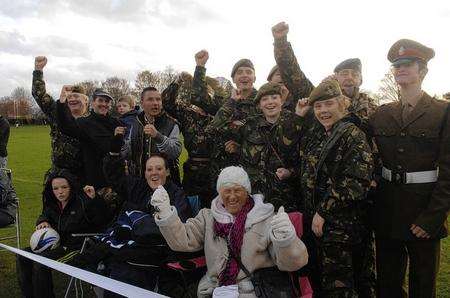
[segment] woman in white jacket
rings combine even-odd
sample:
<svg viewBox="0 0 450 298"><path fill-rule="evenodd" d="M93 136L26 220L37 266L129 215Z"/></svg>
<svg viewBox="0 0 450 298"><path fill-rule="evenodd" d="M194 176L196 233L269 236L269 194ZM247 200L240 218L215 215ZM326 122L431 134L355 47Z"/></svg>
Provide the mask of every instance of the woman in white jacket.
<svg viewBox="0 0 450 298"><path fill-rule="evenodd" d="M188 219L185 225L181 222L174 207L169 205L170 201L166 191L161 187L156 190L152 196L151 203L158 211L155 215L156 222L170 247L176 251L192 252L204 249L207 266L207 273L199 283L198 292L198 297L255 297L254 289L250 279L240 267L236 258L240 258L243 265L251 273L258 269L276 266L282 271L294 271L299 269L307 263L308 255L305 245L297 236L294 228L282 206L275 216L273 205L264 203L262 195L251 195L251 186L247 173L240 167L229 167L222 170L218 178L217 185L218 196L212 201L211 209L202 209L195 218Z"/></svg>

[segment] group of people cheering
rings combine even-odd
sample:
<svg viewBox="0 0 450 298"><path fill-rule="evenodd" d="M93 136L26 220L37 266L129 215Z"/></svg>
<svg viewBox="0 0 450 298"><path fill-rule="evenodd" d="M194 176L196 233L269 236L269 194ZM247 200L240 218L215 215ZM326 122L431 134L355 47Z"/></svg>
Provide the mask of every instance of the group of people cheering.
<svg viewBox="0 0 450 298"><path fill-rule="evenodd" d="M393 44L388 53L395 79L400 89L400 101L379 106L359 89L362 82L361 60L354 58L345 60L336 66L332 74L315 87L303 72L287 38L289 26L282 22L272 28L276 64L259 90L254 89L255 68L250 59L241 59L232 67L231 76L235 87L230 95L217 82L205 74L209 53L203 50L195 54L196 68L193 76L183 72L162 93L152 86L142 89L139 104L131 94L115 99L103 89L95 89L90 101L82 86L64 86L57 101L47 94L42 73L48 59L36 56L32 94L50 122L52 142L52 166L46 174L43 196L43 211L36 224L36 229L51 226L61 234L61 247L44 252L45 256L93 271L102 267L105 274L122 281L176 297L177 278L160 270L141 272L129 263L145 263L159 267L166 261L187 257L179 252L204 252L208 271L198 283L197 296L202 297L254 297L258 294L250 276L259 269L276 266L278 270L294 272L310 277L316 297L406 297L404 278L409 259L409 297L434 297L439 262L440 239L447 235L446 223L450 198L450 122L447 103L431 97L420 88L428 70L427 63L434 55L434 50L412 40L402 39ZM49 269L18 257L18 277L25 297L52 296L52 283ZM70 235L83 232L102 232L83 253L77 252L83 240ZM304 235L299 239L287 213L300 211L303 215ZM188 153L181 180L179 164L183 143ZM118 118L111 115L111 106L114 101ZM194 199L200 202L201 211L192 204Z"/></svg>

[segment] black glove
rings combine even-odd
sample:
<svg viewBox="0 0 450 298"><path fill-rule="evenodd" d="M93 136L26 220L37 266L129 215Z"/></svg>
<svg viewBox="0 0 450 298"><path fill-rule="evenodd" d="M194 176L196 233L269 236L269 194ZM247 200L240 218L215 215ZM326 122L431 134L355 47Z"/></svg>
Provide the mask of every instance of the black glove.
<svg viewBox="0 0 450 298"><path fill-rule="evenodd" d="M118 134L113 137L110 144L110 152L115 153L120 153L121 149L124 144L123 134Z"/></svg>

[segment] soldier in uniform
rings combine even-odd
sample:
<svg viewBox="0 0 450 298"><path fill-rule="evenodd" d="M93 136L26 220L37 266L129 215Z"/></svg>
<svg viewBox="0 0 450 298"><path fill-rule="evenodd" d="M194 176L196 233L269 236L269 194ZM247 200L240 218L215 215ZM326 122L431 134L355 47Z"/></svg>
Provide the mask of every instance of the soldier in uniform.
<svg viewBox="0 0 450 298"><path fill-rule="evenodd" d="M289 27L286 23L282 22L272 27L272 32L274 39L274 55L283 81L295 100L308 97L314 86L306 76L301 69L296 58L291 45L287 40L287 35L289 31ZM375 111L376 107L373 100L367 94L360 92L359 88L362 84L361 63L358 58L352 58L343 61L337 65L334 71L334 76L338 81L343 93L352 101L348 111L354 113L366 123L369 115Z"/></svg>
<svg viewBox="0 0 450 298"><path fill-rule="evenodd" d="M300 172L301 193L304 201L305 227L304 239L310 254L309 271L317 297L375 297L375 277L373 273L374 264L367 235L370 231L365 222L370 204L367 199L367 193L370 185L373 166L372 154L365 135L358 127L360 118L348 113L349 100L342 94L339 84L334 80L325 80L311 92L308 103L313 107L315 117L320 125L310 126L301 139L300 152L301 165Z"/></svg>
<svg viewBox="0 0 450 298"><path fill-rule="evenodd" d="M188 196L199 196L202 207L210 208L210 203L215 193L212 185L213 181L211 173L211 163L208 145L206 141L205 129L213 117L202 109L190 103L190 98L178 98L185 95L179 92L181 88L186 85L186 80L191 79L186 74L182 73L178 79L170 84L162 94L164 110L178 121L184 140L184 145L188 153L188 158L183 165L183 189ZM206 78L199 78L195 76L203 75L196 71L193 80L206 80ZM192 90L192 94L196 93ZM213 93L210 97L214 97Z"/></svg>
<svg viewBox="0 0 450 298"><path fill-rule="evenodd" d="M240 127L242 127L248 117L257 114L256 107L253 100L257 92L253 85L256 79L255 74L255 69L252 62L248 59L240 59L233 67L231 71L231 76L237 89L233 93L230 98L226 99L220 107L217 100L215 100L216 104L210 104L210 97L201 96L201 92L198 96L192 96L193 103L209 113L215 113L214 119L210 123L206 129L207 138L211 145L212 173L213 177L217 177L221 169L229 166L238 164L238 146L235 140ZM203 71L209 56L207 51L203 50L196 54L197 67L196 71ZM207 90L203 80L194 80L192 88L194 93L197 90ZM196 85L203 82L203 87L200 88ZM218 107L217 114L212 107Z"/></svg>
<svg viewBox="0 0 450 298"><path fill-rule="evenodd" d="M52 166L47 172L45 177L54 172L58 172L58 170L65 169L77 177L80 182L85 181L83 175L83 167L80 143L78 139L63 133L58 126L57 121L57 106L56 102L46 91L45 82L43 78L43 70L47 63L47 58L43 56L39 56L35 58L35 70L33 71L32 94L36 102L46 116L50 126L51 146L52 150L51 154ZM83 88L79 86L70 87L64 86L62 90L62 94L66 92L66 88L71 92L67 100L71 114L74 118L78 118L86 114L88 109L88 99Z"/></svg>
<svg viewBox="0 0 450 298"><path fill-rule="evenodd" d="M267 80L268 82L281 84L282 88L282 96L281 94L283 104L283 108L289 110L293 112L295 112L296 104L296 100L289 91L289 90L285 85L281 76L281 74L278 65L275 65L270 71L268 75Z"/></svg>
<svg viewBox="0 0 450 298"><path fill-rule="evenodd" d="M434 57L434 50L413 40L401 39L392 45L387 56L392 65L393 74L400 89L400 101L390 103L379 107L378 111L369 118L370 129L378 150L382 166L380 170L382 178L378 186L375 208L375 220L377 255L378 289L380 297L408 297L404 284L406 268L409 262L409 297L435 297L436 278L439 266L440 239L447 236L446 222L450 204L450 132L449 103L431 97L422 90L422 83L428 71L427 62Z"/></svg>
<svg viewBox="0 0 450 298"><path fill-rule="evenodd" d="M249 175L254 192L263 194L266 202L272 203L276 209L283 205L287 211L297 211L299 207L298 197L294 194L294 181L296 177L294 171L298 169L299 161L298 151L303 121L301 117L290 111L282 108L282 86L277 83L265 83L259 90L255 99L255 104L262 113L248 118L245 124L240 128L238 140L241 149L239 161Z"/></svg>

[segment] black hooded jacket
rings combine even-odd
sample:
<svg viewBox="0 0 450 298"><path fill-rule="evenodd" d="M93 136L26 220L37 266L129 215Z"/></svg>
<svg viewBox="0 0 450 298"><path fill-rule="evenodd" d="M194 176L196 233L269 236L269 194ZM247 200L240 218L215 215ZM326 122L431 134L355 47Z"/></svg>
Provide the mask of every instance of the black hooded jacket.
<svg viewBox="0 0 450 298"><path fill-rule="evenodd" d="M57 107L58 111L57 116L58 126L63 133L78 139L80 142L83 158L84 174L87 184L92 185L97 189L108 186L102 170L102 161L104 156L109 152L111 141L114 135L114 131L117 126L124 126L119 120L109 115L103 116L91 111L90 115L88 116L75 119L71 114L67 104L57 101Z"/></svg>
<svg viewBox="0 0 450 298"><path fill-rule="evenodd" d="M43 209L42 213L36 221L36 225L46 221L54 229L60 234L60 245L71 248L79 248L83 241L83 237L72 237L71 234L76 233L93 233L103 231L111 218L109 211L104 201L98 197L91 199L81 190L75 177L66 170L61 170L48 177L47 182L43 191ZM68 182L70 186L70 197L68 202L64 209L61 209L60 205L53 192L51 183L54 178L65 178Z"/></svg>

